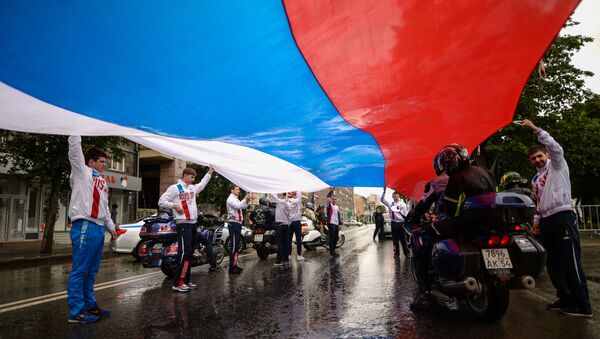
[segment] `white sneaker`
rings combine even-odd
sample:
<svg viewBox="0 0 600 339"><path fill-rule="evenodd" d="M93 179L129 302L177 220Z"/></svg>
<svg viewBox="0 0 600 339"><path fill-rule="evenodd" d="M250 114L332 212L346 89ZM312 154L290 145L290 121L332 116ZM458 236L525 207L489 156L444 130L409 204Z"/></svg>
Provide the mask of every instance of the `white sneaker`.
<svg viewBox="0 0 600 339"><path fill-rule="evenodd" d="M184 284L180 286L172 286L172 288L174 291L184 293L189 292L190 289L189 289L187 285Z"/></svg>
<svg viewBox="0 0 600 339"><path fill-rule="evenodd" d="M197 285L190 282L191 283L185 284L183 285L186 285L190 290L192 289L196 289L197 287Z"/></svg>
<svg viewBox="0 0 600 339"><path fill-rule="evenodd" d="M282 266L285 264L282 262L280 263L276 262L272 265L275 266Z"/></svg>
<svg viewBox="0 0 600 339"><path fill-rule="evenodd" d="M305 259L302 255L298 255L300 256L297 256L297 260L300 261L306 260Z"/></svg>

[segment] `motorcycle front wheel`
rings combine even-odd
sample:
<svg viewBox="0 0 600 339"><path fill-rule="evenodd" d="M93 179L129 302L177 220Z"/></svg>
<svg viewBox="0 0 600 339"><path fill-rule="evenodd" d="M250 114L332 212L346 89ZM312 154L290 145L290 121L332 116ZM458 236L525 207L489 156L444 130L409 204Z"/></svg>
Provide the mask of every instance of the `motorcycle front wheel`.
<svg viewBox="0 0 600 339"><path fill-rule="evenodd" d="M466 297L467 304L470 309L478 318L489 321L495 321L501 319L506 312L509 304L509 297L510 299L509 288L506 286L494 286L491 282L480 282L481 293L477 294L468 294Z"/></svg>
<svg viewBox="0 0 600 339"><path fill-rule="evenodd" d="M221 244L213 247L213 252L215 256L216 264L218 265L223 261L225 254L224 246L222 245L222 241Z"/></svg>
<svg viewBox="0 0 600 339"><path fill-rule="evenodd" d="M338 240L336 244L336 248L340 248L345 242L345 236L346 235L340 234L338 238Z"/></svg>
<svg viewBox="0 0 600 339"><path fill-rule="evenodd" d="M314 250L316 248L312 245L308 245L310 244L303 243L303 247L308 251Z"/></svg>

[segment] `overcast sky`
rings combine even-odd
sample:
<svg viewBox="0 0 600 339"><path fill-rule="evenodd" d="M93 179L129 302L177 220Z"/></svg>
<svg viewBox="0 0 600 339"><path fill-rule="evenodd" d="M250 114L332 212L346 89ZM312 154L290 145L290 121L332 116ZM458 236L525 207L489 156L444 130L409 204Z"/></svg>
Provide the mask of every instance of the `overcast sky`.
<svg viewBox="0 0 600 339"><path fill-rule="evenodd" d="M594 76L586 79L586 85L596 93L600 93L600 0L583 0L575 11L572 17L575 21L580 22L579 26L565 28L561 33L575 34L579 34L592 37L596 40L584 46L581 51L573 56L573 61L574 65L581 69L595 72Z"/></svg>
<svg viewBox="0 0 600 339"><path fill-rule="evenodd" d="M600 0L583 0L573 14L573 19L580 23L578 26L565 28L561 33L574 34L579 34L592 37L596 40L584 46L580 52L573 56L573 62L575 66L583 70L588 70L594 72L594 76L586 79L586 86L595 92L600 94ZM355 187L355 193L367 197L370 193L381 195L382 188L362 187ZM388 189L387 198L391 200L391 196L392 190Z"/></svg>

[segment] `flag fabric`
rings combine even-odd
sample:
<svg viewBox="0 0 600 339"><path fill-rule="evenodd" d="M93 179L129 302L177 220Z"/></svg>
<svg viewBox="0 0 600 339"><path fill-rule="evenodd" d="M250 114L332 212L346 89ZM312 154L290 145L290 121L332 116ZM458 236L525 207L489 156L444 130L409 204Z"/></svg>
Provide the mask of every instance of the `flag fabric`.
<svg viewBox="0 0 600 339"><path fill-rule="evenodd" d="M246 190L262 192L314 191L331 186L390 186L408 196L418 196L425 182L434 176L431 159L446 143L459 142L471 150L486 138L511 121L520 93L532 70L576 6L578 0L441 1L310 1L296 0L180 1L173 3L154 0L139 2L116 1L84 2L22 0L0 2L0 128L36 133L96 135L120 135L153 149L202 165L213 164L216 170Z"/></svg>

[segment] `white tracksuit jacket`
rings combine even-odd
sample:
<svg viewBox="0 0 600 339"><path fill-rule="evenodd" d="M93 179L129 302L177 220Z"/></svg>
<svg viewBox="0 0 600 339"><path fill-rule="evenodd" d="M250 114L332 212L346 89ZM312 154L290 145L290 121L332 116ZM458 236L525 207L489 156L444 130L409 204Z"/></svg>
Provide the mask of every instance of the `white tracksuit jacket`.
<svg viewBox="0 0 600 339"><path fill-rule="evenodd" d="M109 194L109 190L108 185L102 176L95 170L86 165L84 155L82 151L80 136L70 136L68 139L68 156L71 166L70 182L72 191L69 206L69 216L72 222L80 219L84 219L103 226L110 231L115 229L115 225L110 217L110 212L108 200Z"/></svg>
<svg viewBox="0 0 600 339"><path fill-rule="evenodd" d="M398 202L393 201L390 203L385 197L385 193L383 193L380 200L383 204L387 206L391 221L396 222L404 222L402 215L406 216L408 213L408 209L406 204L401 200Z"/></svg>
<svg viewBox="0 0 600 339"><path fill-rule="evenodd" d="M273 199L276 204L275 219L276 223L282 223L288 225L290 224L290 205L287 199L281 199L274 194L272 194Z"/></svg>
<svg viewBox="0 0 600 339"><path fill-rule="evenodd" d="M211 174L207 173L199 183L195 185L188 185L180 179L178 183L170 186L168 188L159 199L158 204L160 208L167 208L171 209L176 223L195 223L197 220L198 214L197 210L196 197L207 185L211 178ZM180 214L172 207L176 204L179 204L185 212ZM183 192L180 192L178 185L181 185Z"/></svg>
<svg viewBox="0 0 600 339"><path fill-rule="evenodd" d="M541 144L543 144L548 149L548 160L543 168L538 168L538 173L533 177L532 182L533 190L537 200L536 214L533 220L538 220L563 211L567 211L572 209L571 200L571 188L569 168L564 156L563 148L545 131L540 128L536 133Z"/></svg>
<svg viewBox="0 0 600 339"><path fill-rule="evenodd" d="M228 220L232 222L236 222L241 224L243 221L243 214L242 210L248 207L247 201L240 201L232 192L227 200L227 204Z"/></svg>
<svg viewBox="0 0 600 339"><path fill-rule="evenodd" d="M303 206L302 201L302 196L300 191L296 191L296 197L294 198L290 198L288 199L290 208L289 216L290 220L290 222L296 221L300 221L302 217Z"/></svg>

